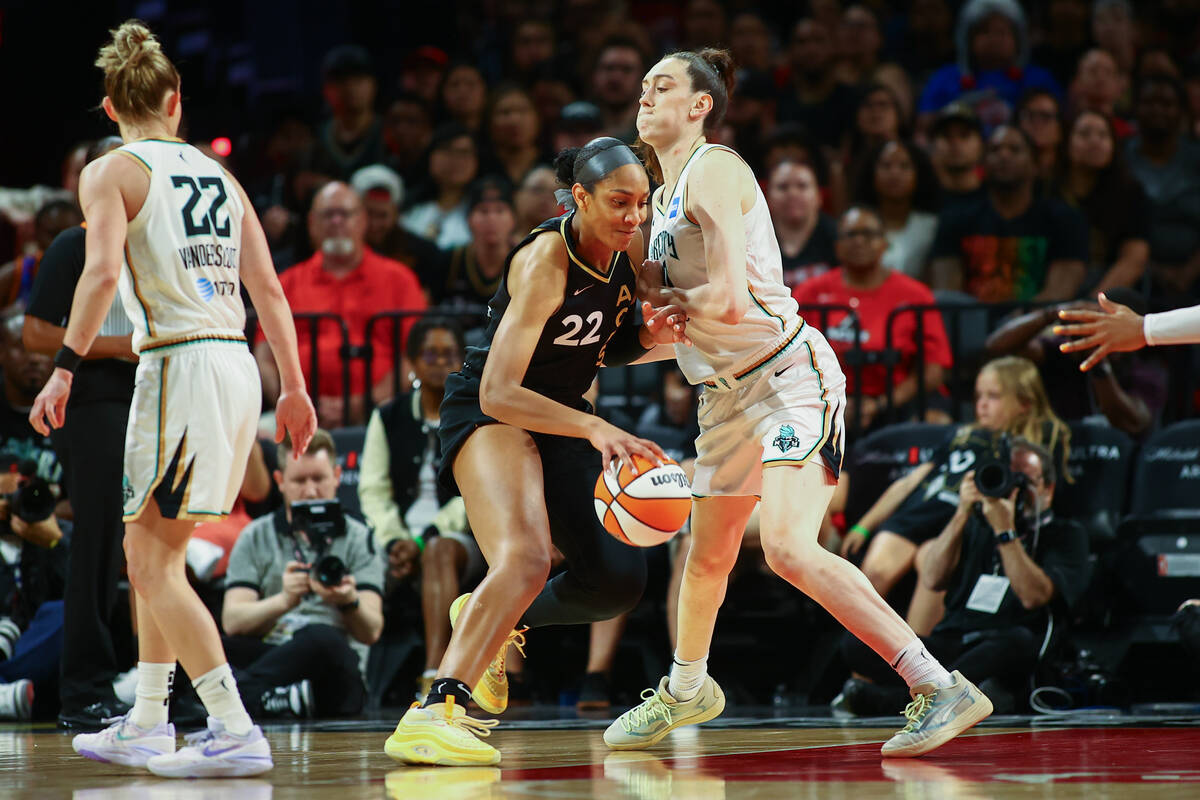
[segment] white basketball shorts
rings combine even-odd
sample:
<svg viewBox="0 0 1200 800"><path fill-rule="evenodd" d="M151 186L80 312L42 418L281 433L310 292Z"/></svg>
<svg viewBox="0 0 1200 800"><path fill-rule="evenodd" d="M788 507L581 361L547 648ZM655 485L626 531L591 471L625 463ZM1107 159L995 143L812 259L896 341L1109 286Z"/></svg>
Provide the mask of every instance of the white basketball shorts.
<svg viewBox="0 0 1200 800"><path fill-rule="evenodd" d="M818 329L806 324L783 353L765 358L761 363L741 370L742 377L720 376L704 383L698 413L700 432L692 494L697 497L726 495L737 496L761 496L762 469L775 466L800 466L819 456L835 478L840 474L844 443L845 378L834 352Z"/></svg>
<svg viewBox="0 0 1200 800"><path fill-rule="evenodd" d="M163 518L214 522L229 514L240 491L261 408L261 385L256 363L244 341L187 342L140 355L125 443L123 491L123 520L137 521L153 497Z"/></svg>

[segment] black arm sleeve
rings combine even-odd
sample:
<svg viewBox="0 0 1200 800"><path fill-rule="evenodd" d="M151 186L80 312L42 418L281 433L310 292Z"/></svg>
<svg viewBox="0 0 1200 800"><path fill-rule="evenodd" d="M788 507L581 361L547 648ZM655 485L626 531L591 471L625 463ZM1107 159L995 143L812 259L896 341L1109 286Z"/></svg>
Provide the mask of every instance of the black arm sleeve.
<svg viewBox="0 0 1200 800"><path fill-rule="evenodd" d="M42 257L31 290L27 313L54 325L65 327L69 318L74 292L84 266L86 232L83 227L77 226L63 231L57 235Z"/></svg>

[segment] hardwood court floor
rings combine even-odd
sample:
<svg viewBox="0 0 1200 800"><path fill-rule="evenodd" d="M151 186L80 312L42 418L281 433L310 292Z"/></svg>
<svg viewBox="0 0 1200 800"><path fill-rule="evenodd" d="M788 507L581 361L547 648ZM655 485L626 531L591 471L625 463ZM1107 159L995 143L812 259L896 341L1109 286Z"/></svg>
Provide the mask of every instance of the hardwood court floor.
<svg viewBox="0 0 1200 800"><path fill-rule="evenodd" d="M381 747L391 725L375 722L276 727L268 730L277 766L261 779L162 781L142 771L88 761L72 753L69 736L46 726L0 726L0 798L94 800L303 800L311 798L423 800L427 798L632 798L636 800L767 798L896 798L1087 798L1127 800L1200 797L1200 728L1185 724L1163 727L982 727L928 757L914 760L881 760L878 747L893 728L811 727L821 720L795 722L799 727L767 727L778 721L733 719L718 727L680 730L649 752L613 753L603 746L600 727L564 728L551 722L519 722L499 730L491 738L505 756L500 768L416 768L399 766L384 755Z"/></svg>

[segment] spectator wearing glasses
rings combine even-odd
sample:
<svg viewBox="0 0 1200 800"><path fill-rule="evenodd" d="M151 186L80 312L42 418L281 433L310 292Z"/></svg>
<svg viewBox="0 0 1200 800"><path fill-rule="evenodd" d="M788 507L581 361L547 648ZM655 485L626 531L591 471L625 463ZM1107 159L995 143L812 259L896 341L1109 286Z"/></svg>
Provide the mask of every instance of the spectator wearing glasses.
<svg viewBox="0 0 1200 800"><path fill-rule="evenodd" d="M479 157L477 141L469 130L456 123L448 123L439 127L433 134L428 161L432 198L414 205L404 217L403 224L409 231L432 242L442 249L450 249L467 243L471 239L466 219L467 210L465 201L467 189L478 173Z"/></svg>
<svg viewBox="0 0 1200 800"><path fill-rule="evenodd" d="M367 223L363 205L357 193L345 183L336 182L326 185L316 196L309 217L309 231L317 253L281 274L280 281L293 313L317 312L339 315L348 327L350 346L363 346L366 341L366 321L377 313L398 310L424 310L426 303L415 274L406 266L378 254L365 244ZM386 400L395 392L390 380L393 358L391 330L387 324L376 324L372 334L373 359L371 376L367 376L363 365L358 359L350 363L349 408L345 408L341 366L343 341L340 327L330 319L315 323L297 318L298 348L307 386L316 388L318 417L325 428L365 422L365 395L369 389L376 403ZM279 393L279 374L267 344L260 334L255 350L263 380L265 400L272 405ZM317 374L312 375L312 341L308 328L317 323Z"/></svg>
<svg viewBox="0 0 1200 800"><path fill-rule="evenodd" d="M368 425L361 466L359 493L363 511L375 530L376 539L387 560L388 626L404 613L391 601L400 582L420 568L426 651L425 672L418 687L421 694L427 691L450 638L449 608L464 580L481 576L486 566L480 551L469 531L462 498L439 485L435 478L441 457L438 433L441 403L447 376L461 368L465 344L462 329L449 317L426 316L417 321L409 335L407 353L416 377L413 390L374 410Z"/></svg>
<svg viewBox="0 0 1200 800"><path fill-rule="evenodd" d="M1038 178L1047 185L1055 176L1058 154L1063 142L1064 134L1061 110L1057 97L1048 90L1039 88L1030 90L1023 95L1016 110L1016 120L1020 128L1028 134L1036 146L1035 156Z"/></svg>
<svg viewBox="0 0 1200 800"><path fill-rule="evenodd" d="M802 306L820 304L847 306L856 311L861 329L861 347L867 356L867 364L861 371L861 405L856 404L856 371L846 364L846 356L855 346L856 333L852 318L846 311L831 311L821 328L842 362L847 378L847 399L846 420L850 426L865 430L879 420L886 406L887 370L879 357L884 352L889 312L902 305L933 305L933 293L920 281L886 266L883 257L889 246L880 215L868 208L853 207L840 220L836 249L840 266L797 287L792 294ZM942 320L938 312L925 313L923 339L919 339L915 314L899 315L894 325L892 347L899 351L900 359L893 372L895 387L892 400L897 407L904 407L916 398L918 387L917 365L923 365L926 392L935 392L942 384L945 369L951 365L951 355Z"/></svg>

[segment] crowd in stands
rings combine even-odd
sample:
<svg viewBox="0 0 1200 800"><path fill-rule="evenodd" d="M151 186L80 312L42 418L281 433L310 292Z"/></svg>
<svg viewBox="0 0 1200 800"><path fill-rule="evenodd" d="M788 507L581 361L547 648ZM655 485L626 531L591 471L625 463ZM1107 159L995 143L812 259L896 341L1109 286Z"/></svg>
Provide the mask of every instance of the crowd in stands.
<svg viewBox="0 0 1200 800"><path fill-rule="evenodd" d="M1072 438L1084 423L1112 428L1130 450L1194 411L1190 351L1114 355L1084 375L1053 330L1059 308L1093 304L1098 291L1142 313L1200 301L1200 19L1178 15L1175 3L1119 0L930 0L753 4L692 0L684 4L580 3L594 18L569 26L568 16L486 13L492 34L450 51L428 44L408 52L399 75L380 71L376 53L348 43L321 56L321 97L266 98L271 123L242 133L228 157L207 151L240 178L257 209L299 331L300 360L324 430L297 461L268 442L253 451L234 518L198 530L188 567L219 619L247 706L254 715L352 715L382 703L403 704L427 688L450 637L449 608L488 568L471 535L463 502L436 486L438 409L445 381L475 341L511 249L538 222L560 213L551 161L556 151L607 135L633 142L642 76L663 52L712 45L729 47L739 70L727 117L713 138L736 149L760 178L776 229L786 281L807 320L823 329L847 371L849 454L821 543L856 561L944 662L959 667L1018 710L1047 655L1048 625L1096 618L1090 587L1115 560L1078 501L1094 453ZM67 154L62 188L0 191L0 223L18 244L1 268L0 393L0 502L0 718L56 714L64 587L73 518L56 442L36 436L24 417L50 366L33 343L43 322L28 311L40 261L58 234L78 228L77 175L98 142ZM686 531L651 557L652 585L638 610L590 629L578 665L541 664L532 640L529 669L550 674L587 709L633 694L655 671L622 668L621 644L674 624L674 605L689 544ZM592 403L600 414L658 443L689 468L698 394L674 369L651 366L600 377ZM816 674L774 676L844 713L887 713L904 704L878 659L850 640L829 643L837 687L823 695ZM31 519L13 511L13 491L40 479L59 500L48 517ZM278 373L262 337L249 331L264 386L264 432L279 390ZM996 459L1020 476L1015 494L981 495L977 470ZM736 609L740 573L768 585L752 522L730 596ZM509 660L515 700L530 696L515 649ZM900 453L882 482L871 456L885 451ZM756 672L739 699L770 700Z"/></svg>

